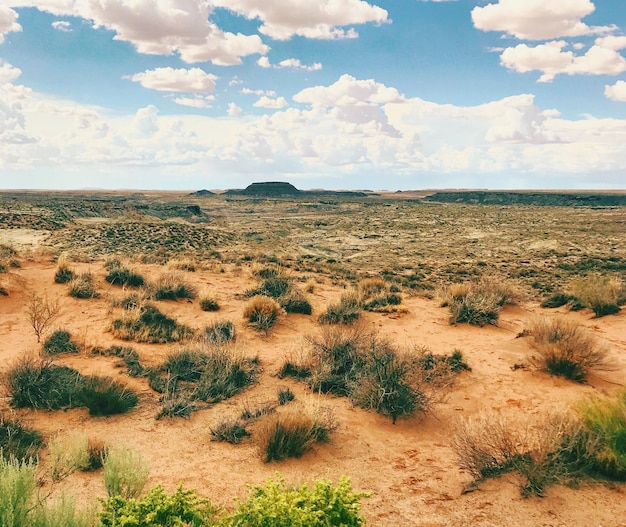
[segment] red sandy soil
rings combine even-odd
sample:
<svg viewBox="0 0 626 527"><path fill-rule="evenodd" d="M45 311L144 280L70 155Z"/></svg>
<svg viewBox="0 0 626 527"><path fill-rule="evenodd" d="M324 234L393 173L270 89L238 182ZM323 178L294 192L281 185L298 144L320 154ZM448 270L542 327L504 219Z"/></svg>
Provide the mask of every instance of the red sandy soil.
<svg viewBox="0 0 626 527"><path fill-rule="evenodd" d="M140 450L151 466L149 487L160 483L171 492L180 481L218 504L233 506L232 497L245 497L248 484L260 484L278 471L292 484L324 477L336 481L340 475L350 476L354 489L372 493L362 502L368 526L480 527L521 526L613 527L626 526L626 486L584 485L576 489L560 486L551 487L544 498L522 498L513 475L488 481L469 494L461 491L472 478L460 470L450 442L458 420L485 410L499 412L521 421L533 420L594 394L614 394L623 387L626 369L626 317L623 313L594 320L588 311L543 310L532 302L504 309L498 327L449 326L448 311L432 300L408 297L404 300L409 312L395 317L364 312L362 323L401 345L424 345L436 353L449 353L458 348L474 371L462 374L453 388L429 415L400 420L394 426L388 418L353 407L345 398L311 395L304 384L289 380L275 377L287 354L304 349L304 337L320 331L315 316L342 293L325 278L309 296L314 308L314 316L287 315L269 336L260 335L245 325L242 315L245 300L235 296L255 284L249 270L225 266L223 273L216 269L185 273L187 281L215 293L222 307L218 313L204 313L196 301L158 302L161 311L197 329L215 320L232 320L238 328L238 343L248 354L258 354L263 368L259 384L234 398L192 415L189 419L155 419L159 399L144 379L131 379L116 365L117 359L91 356L88 352L55 359L84 373L112 375L138 392L141 404L129 414L107 418L90 418L84 409L51 412L20 410L15 414L48 437L79 430L109 443L122 442ZM26 355L38 356L40 349L25 310L29 291L59 299L62 309L55 325L71 332L85 346L132 345L146 365L158 364L176 346L118 342L106 329L113 317L111 300L124 294L121 289L105 283L102 263L70 264L77 271L93 272L101 298L80 301L67 296L67 286L53 283L56 264L48 256L36 254L22 261L22 267L0 277L11 295L0 298L0 371L5 371L15 360ZM225 418L238 416L244 404L275 400L278 386L289 386L299 399L331 408L339 425L328 444L320 444L300 459L266 464L252 438L239 445L210 442L210 426ZM614 369L591 377L586 386L530 369L511 369L515 363L526 363L530 352L526 339L516 337L534 315L566 314L609 344ZM102 474L74 473L53 490L68 490L85 503L105 495ZM155 278L164 268L144 264L135 268L147 278ZM45 469L47 453L44 449L40 462ZM0 408L9 408L6 396L0 403Z"/></svg>

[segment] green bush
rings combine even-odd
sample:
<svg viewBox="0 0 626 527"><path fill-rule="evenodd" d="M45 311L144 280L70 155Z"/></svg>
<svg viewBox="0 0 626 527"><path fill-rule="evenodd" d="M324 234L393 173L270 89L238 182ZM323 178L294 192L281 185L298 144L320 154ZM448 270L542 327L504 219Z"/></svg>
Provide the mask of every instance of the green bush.
<svg viewBox="0 0 626 527"><path fill-rule="evenodd" d="M89 299L99 297L94 285L92 275L89 273L84 273L72 279L69 283L69 296L79 299Z"/></svg>
<svg viewBox="0 0 626 527"><path fill-rule="evenodd" d="M21 463L30 459L36 459L40 449L43 445L43 439L41 434L35 430L24 427L20 421L14 418L10 418L0 413L0 456L7 460L14 459Z"/></svg>
<svg viewBox="0 0 626 527"><path fill-rule="evenodd" d="M129 269L122 266L111 269L105 278L107 282L113 285L133 287L139 287L143 286L145 282L143 276L133 272Z"/></svg>
<svg viewBox="0 0 626 527"><path fill-rule="evenodd" d="M103 464L104 470L104 477L105 487L109 497L114 497L118 496L126 499L137 498L143 490L149 474L149 466L138 451L133 450L127 446L117 445L109 448Z"/></svg>
<svg viewBox="0 0 626 527"><path fill-rule="evenodd" d="M79 389L81 380L79 372L68 367L55 365L49 362L34 361L25 359L18 362L7 372L6 381L12 405L18 408L33 408L51 410L75 406L77 390Z"/></svg>
<svg viewBox="0 0 626 527"><path fill-rule="evenodd" d="M312 488L306 484L298 488L288 486L278 474L275 479L269 479L264 486L258 486L251 489L249 498L245 501L240 501L236 510L220 522L220 527L248 526L253 527L327 527L331 526L356 527L364 525L365 520L360 514L360 500L369 494L353 492L348 478L341 477L336 487L328 480L317 480Z"/></svg>
<svg viewBox="0 0 626 527"><path fill-rule="evenodd" d="M54 282L60 284L64 284L70 282L74 277L74 273L70 268L65 265L59 265L55 273Z"/></svg>
<svg viewBox="0 0 626 527"><path fill-rule="evenodd" d="M53 355L65 353L79 353L79 348L75 343L71 341L71 336L69 332L64 330L58 330L53 332L51 336L43 343L43 351L45 355Z"/></svg>
<svg viewBox="0 0 626 527"><path fill-rule="evenodd" d="M77 401L78 405L88 407L90 416L109 416L128 412L137 405L138 401L136 394L123 385L108 377L96 376L84 376L80 384L80 388L77 394Z"/></svg>
<svg viewBox="0 0 626 527"><path fill-rule="evenodd" d="M291 293L280 298L279 299L279 303L286 313L295 313L300 314L311 315L312 311L312 307L309 301L300 294L298 293Z"/></svg>
<svg viewBox="0 0 626 527"><path fill-rule="evenodd" d="M216 510L209 501L198 497L194 490L185 490L180 485L172 495L168 495L160 485L150 490L142 499L129 498L117 495L102 501L103 509L100 515L100 526L105 527L129 527L133 526L148 527L171 527L175 526L200 527L207 527L214 524L213 520L216 514Z"/></svg>
<svg viewBox="0 0 626 527"><path fill-rule="evenodd" d="M557 308L568 304L569 303L576 302L578 299L574 296L562 292L558 292L545 299L540 304L542 308Z"/></svg>
<svg viewBox="0 0 626 527"><path fill-rule="evenodd" d="M193 330L185 325L178 324L175 320L168 317L162 313L154 306L147 304L130 312L124 317L120 319L116 319L112 322L111 329L114 336L123 340L132 340L138 342L156 343L154 344L177 342L189 339L193 336Z"/></svg>

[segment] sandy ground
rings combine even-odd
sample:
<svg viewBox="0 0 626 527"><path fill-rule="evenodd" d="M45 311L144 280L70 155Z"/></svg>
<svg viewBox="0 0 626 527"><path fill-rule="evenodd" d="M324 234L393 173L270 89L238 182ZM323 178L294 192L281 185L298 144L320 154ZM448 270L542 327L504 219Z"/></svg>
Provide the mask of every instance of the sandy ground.
<svg viewBox="0 0 626 527"><path fill-rule="evenodd" d="M586 486L576 489L558 486L549 489L545 498L522 498L513 476L485 482L474 492L463 494L461 489L472 479L459 469L450 440L459 419L486 410L505 413L521 420L533 419L595 393L614 394L624 383L626 368L626 314L595 319L587 312L567 313L563 310L543 310L533 303L505 309L498 327L449 326L447 310L424 298L405 298L409 313L395 317L365 312L362 323L401 345L423 345L440 354L460 349L473 371L462 374L453 388L431 414L398 421L395 425L377 414L354 408L346 399L309 394L304 384L275 376L287 354L303 349L304 337L320 330L313 316L288 315L267 338L246 327L241 317L245 300L236 297L255 283L248 270L225 266L224 272L200 271L184 275L200 289L211 289L223 306L217 314L201 312L197 302L159 302L160 310L197 329L215 320L229 319L237 325L239 345L249 353L259 355L263 369L259 384L239 396L184 419L155 420L159 398L143 379L130 379L112 358L94 357L87 353L56 359L83 372L112 375L136 390L140 396L140 406L126 415L104 418L90 418L84 409L50 412L19 410L16 415L48 437L80 430L111 443L120 441L141 450L151 467L149 486L159 483L172 491L179 481L217 503L230 506L233 498L246 496L246 484L259 484L279 470L288 482L297 483L323 477L336 481L341 474L349 476L355 489L370 492L372 497L363 500L363 512L370 526L462 527L529 526L606 527L626 526L626 486ZM0 277L11 295L0 298L0 370L5 371L19 356L39 354L39 347L25 311L28 292L33 291L61 301L61 312L56 325L70 331L77 340L87 346L119 344L106 329L112 319L111 300L124 292L105 283L102 263L72 264L75 270L93 272L101 297L93 300L77 300L67 296L67 286L54 284L55 262L44 256L22 260L22 267ZM330 443L320 445L300 459L265 464L253 439L238 445L210 442L210 426L227 416L238 416L243 405L275 399L278 386L289 386L300 399L332 408L338 424ZM514 364L527 362L529 350L526 340L516 337L530 319L538 313L550 316L561 313L585 326L610 345L614 369L591 378L585 386L529 369L511 369ZM101 474L74 473L54 490L68 489L84 502L105 495ZM309 297L318 314L342 292L325 281ZM176 346L132 344L146 364L156 364ZM145 277L155 278L164 268L150 265L136 267ZM44 449L41 465L45 467L47 453ZM0 406L9 408L6 396Z"/></svg>

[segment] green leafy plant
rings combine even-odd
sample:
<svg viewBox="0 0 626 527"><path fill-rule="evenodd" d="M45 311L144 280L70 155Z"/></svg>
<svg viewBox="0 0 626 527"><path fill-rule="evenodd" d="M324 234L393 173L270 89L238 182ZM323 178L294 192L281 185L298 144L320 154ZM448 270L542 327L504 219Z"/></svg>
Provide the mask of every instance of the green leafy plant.
<svg viewBox="0 0 626 527"><path fill-rule="evenodd" d="M298 488L287 485L279 474L274 478L270 478L264 485L251 488L249 498L245 501L240 501L236 510L221 521L224 527L244 526L299 527L325 527L330 526L353 527L364 525L365 520L360 514L360 500L370 495L366 493L354 493L348 478L342 476L335 487L329 480L317 480L312 488L307 483Z"/></svg>

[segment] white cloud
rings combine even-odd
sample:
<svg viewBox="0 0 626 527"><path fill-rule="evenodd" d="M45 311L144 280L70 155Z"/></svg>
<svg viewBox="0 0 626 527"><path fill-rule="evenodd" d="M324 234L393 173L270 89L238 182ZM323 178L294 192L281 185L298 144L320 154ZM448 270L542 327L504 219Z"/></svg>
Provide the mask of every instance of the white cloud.
<svg viewBox="0 0 626 527"><path fill-rule="evenodd" d="M53 21L51 25L53 28L62 32L71 32L72 30L70 22L66 21Z"/></svg>
<svg viewBox="0 0 626 527"><path fill-rule="evenodd" d="M5 35L11 32L18 32L22 30L22 27L17 22L18 16L17 12L10 8L6 6L0 5L0 44L4 41Z"/></svg>
<svg viewBox="0 0 626 527"><path fill-rule="evenodd" d="M264 95L269 97L273 97L277 94L274 90L261 90L263 89L253 90L245 87L241 89L240 93L244 94L245 95L255 95L262 96Z"/></svg>
<svg viewBox="0 0 626 527"><path fill-rule="evenodd" d="M75 16L91 21L95 28L105 28L115 32L115 39L132 43L140 53L148 54L167 55L178 53L183 61L189 63L210 61L218 65L229 65L241 63L241 57L253 54L265 54L269 49L261 40L258 35L242 35L223 31L210 21L213 7L206 0L115 0L88 1L78 0L9 0L9 5L16 7L34 7L42 11L46 11L58 16Z"/></svg>
<svg viewBox="0 0 626 527"><path fill-rule="evenodd" d="M242 113L242 109L233 102L228 103L228 108L227 112L230 117L234 117L237 118L241 117Z"/></svg>
<svg viewBox="0 0 626 527"><path fill-rule="evenodd" d="M210 108L215 98L214 96L208 96L202 97L197 96L193 97L178 97L173 100L179 105L197 108L199 109Z"/></svg>
<svg viewBox="0 0 626 527"><path fill-rule="evenodd" d="M268 108L262 116L245 115L235 103L229 105L228 118L199 114L164 115L152 104L126 116L46 96L18 84L19 70L3 62L0 68L0 165L3 174L15 174L23 187L39 175L62 167L63 174L80 173L74 180L77 186L96 185L106 176L107 185L144 187L174 185L185 175L200 183L207 173L218 174L211 186L226 187L252 174L260 178L287 174L317 178L319 187L326 181L341 181L341 186L357 186L357 179L384 172L390 185L407 178L414 188L419 185L418 174L432 174L433 185L455 186L452 182L470 182L468 174L479 174L486 187L513 177L531 187L556 186L557 180L572 188L577 180L583 186L597 186L599 180L618 187L626 164L626 120L585 118L576 120L563 119L557 110L538 108L532 95L523 94L469 107L435 103L416 98L405 98L396 90L372 79L361 80L345 75L332 84L304 90L295 95L302 107ZM199 96L178 98L211 101ZM95 174L89 182L84 174ZM133 166L144 170L132 173Z"/></svg>
<svg viewBox="0 0 626 527"><path fill-rule="evenodd" d="M272 109L277 109L286 107L288 104L287 100L283 97L274 98L270 98L266 96L262 96L255 102L253 106L256 107Z"/></svg>
<svg viewBox="0 0 626 527"><path fill-rule="evenodd" d="M169 67L165 67L138 73L128 77L132 81L141 83L143 87L160 91L196 93L204 93L214 91L216 76L205 72L201 68L181 69L174 69Z"/></svg>
<svg viewBox="0 0 626 527"><path fill-rule="evenodd" d="M214 5L226 8L251 19L257 18L262 21L260 32L274 39L281 40L286 40L295 35L317 39L355 38L357 34L354 28L342 29L346 26L368 23L385 23L389 21L387 11L379 7L360 0L212 0Z"/></svg>
<svg viewBox="0 0 626 527"><path fill-rule="evenodd" d="M572 51L563 51L567 46L566 41L554 41L535 46L520 44L514 47L506 48L501 55L501 63L507 68L522 73L536 70L543 72L538 82L550 82L559 74L616 75L626 71L626 59L617 51L626 48L626 37L619 37L609 36L596 39L594 44L584 55L577 55Z"/></svg>
<svg viewBox="0 0 626 527"><path fill-rule="evenodd" d="M498 3L490 4L483 7L475 7L471 13L472 19L476 28L486 31L501 31L520 39L533 40L545 40L563 37L571 37L596 34L605 34L615 30L617 26L589 26L581 20L595 10L594 4L589 0L499 0Z"/></svg>
<svg viewBox="0 0 626 527"><path fill-rule="evenodd" d="M606 97L612 100L626 102L626 81L621 80L612 85L613 86L606 85L604 93Z"/></svg>
<svg viewBox="0 0 626 527"><path fill-rule="evenodd" d="M303 65L299 59L293 58L284 59L277 64L271 64L269 58L265 56L261 56L257 61L258 65L263 68L274 68L279 69L286 68L297 69L307 71L316 71L322 69L322 63L315 63L311 65Z"/></svg>

